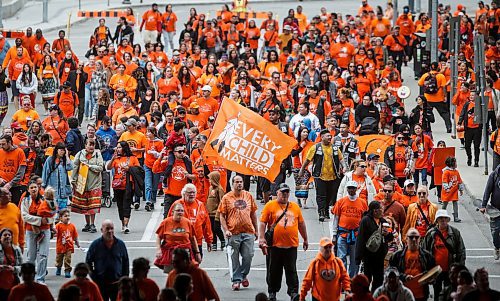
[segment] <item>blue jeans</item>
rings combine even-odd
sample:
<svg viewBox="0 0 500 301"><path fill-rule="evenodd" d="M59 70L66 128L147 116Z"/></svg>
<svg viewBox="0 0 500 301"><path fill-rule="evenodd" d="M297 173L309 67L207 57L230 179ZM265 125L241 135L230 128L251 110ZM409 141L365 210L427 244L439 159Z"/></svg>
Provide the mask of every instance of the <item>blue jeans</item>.
<svg viewBox="0 0 500 301"><path fill-rule="evenodd" d="M425 169L416 169L414 175L414 179L416 186L417 187L418 187L420 180L420 176L421 174L422 181L422 185L426 185L428 184L427 179L427 169L423 168Z"/></svg>
<svg viewBox="0 0 500 301"><path fill-rule="evenodd" d="M239 283L246 278L249 273L252 261L254 254L254 242L255 238L254 234L240 233L241 234L232 235L229 239L228 244L232 249L231 259L232 263L232 283ZM242 259L240 264L240 255Z"/></svg>
<svg viewBox="0 0 500 301"><path fill-rule="evenodd" d="M357 275L359 267L355 262L355 244L351 245L347 245L347 239L339 235L337 241L337 257L341 258L347 270L347 255L349 255L349 275L351 278Z"/></svg>
<svg viewBox="0 0 500 301"><path fill-rule="evenodd" d="M498 218L492 219L490 221L490 226L493 239L493 242L495 249L500 249L500 217L496 217Z"/></svg>
<svg viewBox="0 0 500 301"><path fill-rule="evenodd" d="M160 174L153 173L151 169L145 165L143 166L145 173L145 199L147 203L153 203L153 205L156 201L157 194L159 181L160 179Z"/></svg>
<svg viewBox="0 0 500 301"><path fill-rule="evenodd" d="M50 236L51 234L49 229L43 230L38 234L36 234L32 231L26 231L26 243L27 261L36 265L36 281L39 282L44 283L47 269L48 256L49 254ZM38 242L37 237L43 233L46 236Z"/></svg>
<svg viewBox="0 0 500 301"><path fill-rule="evenodd" d="M163 31L164 46L165 54L170 46L170 51L173 51L174 47L174 32L168 32L164 30Z"/></svg>
<svg viewBox="0 0 500 301"><path fill-rule="evenodd" d="M96 104L96 102L91 92L90 85L90 83L86 83L88 84L85 84L85 107L84 112L85 110L85 117L91 117L94 112L94 107Z"/></svg>

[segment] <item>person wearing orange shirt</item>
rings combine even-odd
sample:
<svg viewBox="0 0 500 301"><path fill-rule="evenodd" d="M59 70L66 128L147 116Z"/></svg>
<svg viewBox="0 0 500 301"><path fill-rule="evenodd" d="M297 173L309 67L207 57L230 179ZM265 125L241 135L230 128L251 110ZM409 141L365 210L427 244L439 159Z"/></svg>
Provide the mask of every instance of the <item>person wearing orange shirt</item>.
<svg viewBox="0 0 500 301"><path fill-rule="evenodd" d="M347 36L342 32L339 37L339 42L333 44L330 48L330 53L331 57L337 61L338 66L344 70L346 70L353 57L355 53L355 49L353 45L347 42Z"/></svg>
<svg viewBox="0 0 500 301"><path fill-rule="evenodd" d="M420 174L422 178L422 184L427 186L427 169L430 163L429 160L429 155L431 151L434 146L433 141L431 137L423 133L422 125L416 124L413 130L415 134L412 137L412 142L411 146L416 158L415 161L415 172L413 176L415 180L415 184L418 186L420 182Z"/></svg>
<svg viewBox="0 0 500 301"><path fill-rule="evenodd" d="M391 26L391 21L384 17L382 12L378 12L377 15L376 19L372 20L370 24L369 29L370 32L373 37L380 37L384 39L386 36L390 34Z"/></svg>
<svg viewBox="0 0 500 301"><path fill-rule="evenodd" d="M277 49L277 43L279 35L278 31L273 23L270 23L266 29L265 33L264 34L264 52L268 52L272 50L276 51Z"/></svg>
<svg viewBox="0 0 500 301"><path fill-rule="evenodd" d="M82 262L77 264L74 268L73 271L75 278L65 283L61 286L61 290L69 286L74 285L80 288L80 296L83 300L94 301L104 301L101 295L98 287L96 283L91 280L87 277L90 272L90 270L87 264Z"/></svg>
<svg viewBox="0 0 500 301"><path fill-rule="evenodd" d="M333 239L337 246L338 257L341 259L347 269L347 256L349 255L350 259L349 272L349 277L354 277L358 272L358 266L355 262L355 239L358 233L359 225L364 212L368 210L367 200L357 194L358 184L356 181L348 181L346 185L347 189L347 196L338 199L331 211L332 215L331 232Z"/></svg>
<svg viewBox="0 0 500 301"><path fill-rule="evenodd" d="M25 64L29 64L31 67L32 63L28 57L23 57L24 48L20 47L16 47L16 56L12 58L8 64L8 69L9 79L11 80L12 98L17 106L19 102L19 96L20 92L17 86L16 82L19 77L19 75L23 72L23 68Z"/></svg>
<svg viewBox="0 0 500 301"><path fill-rule="evenodd" d="M482 138L482 132L480 124L475 123L474 119L475 111L475 93L471 93L468 100L464 105L460 114L458 122L458 126L463 126L464 134L465 139L464 144L467 155L467 165L471 167L472 161L472 153L471 146L474 142L474 167L479 167L480 150L480 146Z"/></svg>
<svg viewBox="0 0 500 301"><path fill-rule="evenodd" d="M232 178L232 190L224 195L219 205L218 211L220 215L221 226L228 240L228 245L234 250L231 256L232 266L232 289L236 291L240 290L240 284L247 288L249 284L247 277L250 271L251 264L254 253L254 240L259 236L256 213L257 206L251 193L247 191L243 190L243 179L241 175L237 175ZM240 254L242 259L240 260Z"/></svg>
<svg viewBox="0 0 500 301"><path fill-rule="evenodd" d="M0 185L9 190L12 195L12 202L17 205L19 203L21 195L25 189L21 184L25 171L27 167L25 154L23 150L17 146L14 146L12 137L4 134L0 139Z"/></svg>
<svg viewBox="0 0 500 301"><path fill-rule="evenodd" d="M400 32L400 27L401 26L397 25L393 27L393 31L391 35L387 35L384 40L384 45L388 48L389 54L392 58L396 65L397 70L401 73L401 69L403 62L407 62L409 54L406 54L405 51L407 45L407 41L404 36Z"/></svg>
<svg viewBox="0 0 500 301"><path fill-rule="evenodd" d="M11 194L8 189L4 188L0 188L0 213L2 217L0 221L0 229L9 229L11 233L12 244L21 248L21 250L24 250L25 242L25 236L24 223L22 219L20 210L18 206L11 201Z"/></svg>
<svg viewBox="0 0 500 301"><path fill-rule="evenodd" d="M78 239L78 233L76 229L75 225L70 222L70 211L67 207L60 210L59 214L60 222L55 225L56 232L56 276L60 276L64 259L65 278L70 278L72 269L71 264L72 255L74 252L74 247L75 245L80 248L80 245ZM45 191L47 194L48 189Z"/></svg>
<svg viewBox="0 0 500 301"><path fill-rule="evenodd" d="M294 16L296 20L297 18L299 30L302 32L304 32L306 31L306 27L308 23L307 21L307 17L303 12L303 7L300 5L298 5L296 9L295 15Z"/></svg>
<svg viewBox="0 0 500 301"><path fill-rule="evenodd" d="M42 31L41 29L37 29L35 33L35 36L33 41L32 48L30 52L31 58L34 58L34 54L37 53L41 53L44 46L47 42L47 41L43 36Z"/></svg>
<svg viewBox="0 0 500 301"><path fill-rule="evenodd" d="M31 127L31 123L36 120L40 120L38 113L33 108L31 105L31 101L28 96L21 100L22 109L16 111L12 117L11 123L17 122L20 127L26 132Z"/></svg>
<svg viewBox="0 0 500 301"><path fill-rule="evenodd" d="M419 79L418 84L419 86L424 87L424 95L428 101L428 105L431 109L436 108L438 112L443 119L447 130L447 133L451 133L452 128L449 109L446 102L444 90L446 86L447 81L444 75L439 72L439 62L431 62L431 71L426 73Z"/></svg>
<svg viewBox="0 0 500 301"><path fill-rule="evenodd" d="M395 143L387 148L385 152L384 159L385 164L388 166L393 174L397 179L399 186L403 186L406 179L413 173L414 169L414 165L415 155L411 147L405 144L405 137L403 133L396 133L395 138Z"/></svg>
<svg viewBox="0 0 500 301"><path fill-rule="evenodd" d="M425 250L431 253L433 256L437 265L441 267L442 271L434 284L433 283L435 296L434 300L438 300L438 297L442 290L449 273L451 265L455 263L456 264L464 265L466 258L466 249L461 235L459 230L449 225L451 218L446 210L441 209L437 210L434 223L438 225L430 229L426 234L420 245Z"/></svg>
<svg viewBox="0 0 500 301"><path fill-rule="evenodd" d="M176 205L180 204L184 209L184 216L190 221L194 228L194 233L197 242L200 255L203 259L202 246L202 239L204 238L207 245L208 252L213 251L211 249L213 237L209 215L204 203L196 198L197 194L197 190L195 185L191 183L187 183L181 190L182 198L173 203L168 213L168 217L173 216L173 208L177 207Z"/></svg>
<svg viewBox="0 0 500 301"><path fill-rule="evenodd" d="M76 93L71 90L71 86L70 82L66 81L61 85L62 91L58 92L54 100L54 104L59 106L61 110L66 118L74 117L79 104L79 99Z"/></svg>
<svg viewBox="0 0 500 301"><path fill-rule="evenodd" d="M153 279L148 278L148 273L150 269L150 264L149 260L143 257L140 257L133 260L132 265L132 278L135 285L135 289L137 290L137 294L141 300L157 300L160 289ZM117 297L117 301L122 301L121 290Z"/></svg>
<svg viewBox="0 0 500 301"><path fill-rule="evenodd" d="M163 13L161 18L162 22L164 45L166 49L164 50L168 50L168 46L170 46L170 50L173 51L174 47L174 37L176 33L176 23L178 19L176 15L172 10L172 5L168 4L165 9L165 13Z"/></svg>
<svg viewBox="0 0 500 301"><path fill-rule="evenodd" d="M219 109L219 103L214 98L210 96L212 89L210 86L206 85L202 87L202 97L197 98L195 101L199 106L200 114L202 114L206 120L210 116L214 116L215 118Z"/></svg>
<svg viewBox="0 0 500 301"><path fill-rule="evenodd" d="M160 178L160 174L156 173L152 171L154 163L159 156L164 147L163 140L159 139L157 131L155 127L148 127L146 133L145 158L144 162L145 180L145 202L146 200L145 210L148 211L154 210L154 204L156 203L157 189L159 182Z"/></svg>
<svg viewBox="0 0 500 301"><path fill-rule="evenodd" d="M299 284L296 266L298 246L299 246L299 232L303 240L303 248L306 252L308 248L308 238L306 226L300 207L294 202L289 202L290 188L286 183L281 183L277 190L277 199L267 202L261 213L259 228L259 246L266 256L267 281L269 296L269 300L276 300L276 293L280 291L281 286L283 269L285 270L286 282L288 287L287 292L293 301L298 297ZM263 234L272 227L274 230L273 241L269 241Z"/></svg>
<svg viewBox="0 0 500 301"><path fill-rule="evenodd" d="M15 43L15 45L9 48L3 60L2 65L2 69L6 69L10 62L12 58L16 57L17 55L17 48L21 47L23 49L22 53L22 57L26 57L26 58L30 59L30 56L26 46L23 46L23 43L21 38L16 38Z"/></svg>
<svg viewBox="0 0 500 301"><path fill-rule="evenodd" d="M334 247L334 243L330 238L322 237L319 243L320 248L319 252L309 265L303 280L299 300L301 301L305 301L308 291L311 290L313 300L327 300L336 301L340 300L341 294L343 292L350 293L351 289L350 277L348 275L345 267L341 259L335 256L333 251ZM332 277L325 277L323 271L327 271ZM365 301L370 299L361 299Z"/></svg>
<svg viewBox="0 0 500 301"><path fill-rule="evenodd" d="M125 74L126 67L124 64L120 64L117 69L118 72L112 76L111 77L109 81L109 86L114 90L121 88L125 89L125 90L127 94L131 99L135 99L135 92L137 87L137 83L136 79L129 75Z"/></svg>
<svg viewBox="0 0 500 301"><path fill-rule="evenodd" d="M13 287L7 300L10 301L37 300L41 300L54 301L52 295L47 286L47 285L35 282L35 275L36 275L34 263L28 262L21 264L20 275L22 277L23 283L17 285Z"/></svg>
<svg viewBox="0 0 500 301"><path fill-rule="evenodd" d="M158 4L152 3L152 8L144 13L142 17L142 22L140 26L140 32L142 32L144 27L143 39L145 44L150 43L156 43L160 33L161 33L161 28L162 16L158 9Z"/></svg>
<svg viewBox="0 0 500 301"><path fill-rule="evenodd" d="M250 20L247 28L244 32L244 37L250 48L254 53L256 53L258 48L258 43L261 35L260 33L260 29L256 26L255 21L256 20Z"/></svg>
<svg viewBox="0 0 500 301"><path fill-rule="evenodd" d="M442 180L442 186L441 199L443 203L442 209L446 210L448 204L451 202L453 203L453 210L454 222L461 222L458 216L458 205L459 191L461 196L463 195L464 185L462 180L460 174L457 169L457 162L455 157L451 157L446 158L445 163L446 167L443 169Z"/></svg>
<svg viewBox="0 0 500 301"><path fill-rule="evenodd" d="M71 50L71 45L68 39L65 38L65 32L64 30L60 30L58 34L58 39L54 40L52 44L52 50L55 54L56 56L60 54L61 52L65 50L65 46L68 46Z"/></svg>
<svg viewBox="0 0 500 301"><path fill-rule="evenodd" d="M45 132L51 135L53 145L55 145L59 142L65 142L67 133L69 130L69 126L63 114L58 105L51 105L49 108L49 116L43 120L42 125L45 130Z"/></svg>

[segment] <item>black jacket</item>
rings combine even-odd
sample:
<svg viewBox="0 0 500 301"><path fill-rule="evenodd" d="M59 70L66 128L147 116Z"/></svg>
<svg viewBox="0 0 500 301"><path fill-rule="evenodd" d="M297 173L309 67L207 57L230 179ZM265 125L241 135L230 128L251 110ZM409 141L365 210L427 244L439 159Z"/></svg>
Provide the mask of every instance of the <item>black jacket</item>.
<svg viewBox="0 0 500 301"><path fill-rule="evenodd" d="M69 74L67 80L68 81L70 82L71 86L71 90L77 94L79 99L84 99L85 97L85 84L88 78L88 74L86 72L82 71L82 72L79 79L79 89L77 90L76 82L77 76L76 70L72 70Z"/></svg>
<svg viewBox="0 0 500 301"><path fill-rule="evenodd" d="M490 201L490 205L500 210L500 165L498 165L494 172L489 175L487 183L485 189L483 197L482 206L480 207L485 208L488 204L489 199Z"/></svg>
<svg viewBox="0 0 500 301"><path fill-rule="evenodd" d="M145 175L144 169L140 166L131 166L127 172L126 179L126 198L131 199L131 196L142 197L144 189L145 189L145 185L144 181ZM131 181L133 181L134 185L132 185Z"/></svg>
<svg viewBox="0 0 500 301"><path fill-rule="evenodd" d="M78 152L84 148L84 139L79 129L69 129L71 130L67 133L66 140L66 145L70 155L75 156Z"/></svg>
<svg viewBox="0 0 500 301"><path fill-rule="evenodd" d="M378 109L373 103L368 106L366 106L362 104L358 105L355 110L355 117L356 125L360 125L364 118L368 117L372 117L376 119L378 123L380 120L380 114Z"/></svg>
<svg viewBox="0 0 500 301"><path fill-rule="evenodd" d="M475 301L480 300L480 293L478 289L474 289L476 290L471 291L465 295L462 301ZM487 294L490 298L490 300L500 300L500 292L495 290L489 289L487 293Z"/></svg>
<svg viewBox="0 0 500 301"><path fill-rule="evenodd" d="M358 235L356 239L355 252L355 260L358 265L363 261L372 260L383 260L388 252L388 246L387 241L391 241L393 237L392 233L387 234L384 238L380 247L375 253L371 252L366 249L366 244L372 234L379 229L379 227L372 216L366 213L361 220L360 223ZM386 223L386 219L382 218L380 220L380 224Z"/></svg>
<svg viewBox="0 0 500 301"><path fill-rule="evenodd" d="M119 25L116 28L115 33L113 38L113 42L116 42L117 44L121 44L121 42L124 37L128 37L129 39L130 44L133 45L134 32L131 26L126 25L124 29L120 28L123 26Z"/></svg>
<svg viewBox="0 0 500 301"><path fill-rule="evenodd" d="M421 110L419 106L415 106L417 107L413 108L410 114L409 118L409 122L412 130L415 125L420 123L420 120L422 112L426 112L422 118L422 128L424 132L430 132L431 130L431 123L435 123L435 116L434 116L432 108L427 107L425 110Z"/></svg>

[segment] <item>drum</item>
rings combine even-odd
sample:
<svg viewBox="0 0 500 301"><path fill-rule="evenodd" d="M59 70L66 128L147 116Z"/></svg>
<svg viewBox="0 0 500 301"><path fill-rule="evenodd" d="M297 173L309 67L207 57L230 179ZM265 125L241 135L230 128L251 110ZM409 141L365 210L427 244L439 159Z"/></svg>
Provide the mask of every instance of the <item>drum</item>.
<svg viewBox="0 0 500 301"><path fill-rule="evenodd" d="M422 285L428 284L432 282L437 279L437 278L442 271L442 268L438 265L437 265L429 271L422 276L418 281L419 284Z"/></svg>
<svg viewBox="0 0 500 301"><path fill-rule="evenodd" d="M406 99L406 98L410 97L411 93L411 90L406 86L402 86L398 88L397 93L398 97L402 99Z"/></svg>

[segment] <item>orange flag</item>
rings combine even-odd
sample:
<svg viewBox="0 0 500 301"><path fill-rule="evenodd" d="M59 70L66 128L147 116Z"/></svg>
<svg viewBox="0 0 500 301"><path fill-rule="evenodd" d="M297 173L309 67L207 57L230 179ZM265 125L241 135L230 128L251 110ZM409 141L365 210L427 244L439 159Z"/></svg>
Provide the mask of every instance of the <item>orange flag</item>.
<svg viewBox="0 0 500 301"><path fill-rule="evenodd" d="M220 109L211 134L203 151L203 157L209 157L211 156L218 157L223 166L232 171L248 175L252 175L261 176L273 181L279 173L281 162L289 155L296 144L296 140L280 131L280 129L256 113L238 104L231 100L225 99Z"/></svg>

